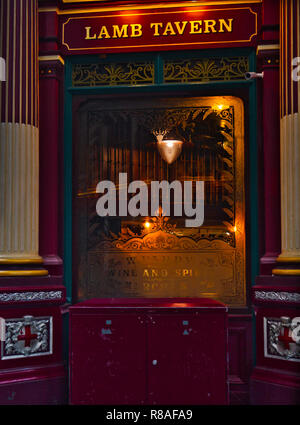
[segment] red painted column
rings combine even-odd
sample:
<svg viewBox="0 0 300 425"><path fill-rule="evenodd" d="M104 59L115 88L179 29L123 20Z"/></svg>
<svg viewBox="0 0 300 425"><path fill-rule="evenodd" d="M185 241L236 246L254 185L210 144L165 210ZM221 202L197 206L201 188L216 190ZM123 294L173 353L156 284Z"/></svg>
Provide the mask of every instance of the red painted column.
<svg viewBox="0 0 300 425"><path fill-rule="evenodd" d="M39 240L40 254L43 258L43 262L51 275L62 275L62 260L60 256L60 248L62 244L59 238L59 221L60 217L59 190L63 183L59 181L60 169L60 164L59 159L60 155L59 146L62 146L62 124L63 108L61 100L63 70L64 60L59 56L58 45L58 28L57 15L56 11L44 11L41 9L39 15L39 20L40 52L39 56L40 72L40 215L39 219L40 225Z"/></svg>
<svg viewBox="0 0 300 425"><path fill-rule="evenodd" d="M279 91L279 2L272 0L265 0L263 3L263 14L262 41L258 47L258 60L260 65L260 69L264 72L264 77L261 85L262 107L263 166L263 181L264 235L262 239L264 242L264 254L260 260L260 275L270 275L275 264L278 255L281 249L280 218L280 131L279 110L280 106Z"/></svg>
<svg viewBox="0 0 300 425"><path fill-rule="evenodd" d="M292 58L300 53L298 41L300 34L299 22L300 0L281 0L276 2L270 1L270 11L275 4L280 6L280 58L281 84L277 87L277 69L276 73L276 92L268 91L269 98L265 108L269 107L270 111L274 108L273 102L278 101L278 91L280 98L280 113L273 118L266 112L264 119L264 131L272 126L276 129L276 144L280 133L280 155L281 200L279 208L275 207L275 200L270 200L271 204L265 212L265 221L269 220L274 224L278 221L279 210L281 206L281 224L273 229L277 236L281 226L282 249L271 275L267 276L262 274L256 278L255 285L252 289L252 297L255 315L256 333L256 364L251 377L251 404L299 404L300 396L300 368L299 345L297 339L297 333L299 329L300 285L299 248L299 209L296 204L299 197L299 176L297 172L299 165L299 137L297 137L297 120L298 102L297 91L292 92L296 84L292 80L291 71ZM271 147L264 153L270 152L270 158L265 157L265 173L274 172L272 189L272 178L270 182L270 190L277 198L279 167L277 163L277 147ZM266 236L266 246L273 239ZM267 64L271 65L271 59L266 56ZM270 77L269 70L264 75ZM266 117L270 117L271 121L267 122ZM263 85L267 83L264 77ZM281 134L278 129L281 124ZM276 167L272 164L276 161Z"/></svg>

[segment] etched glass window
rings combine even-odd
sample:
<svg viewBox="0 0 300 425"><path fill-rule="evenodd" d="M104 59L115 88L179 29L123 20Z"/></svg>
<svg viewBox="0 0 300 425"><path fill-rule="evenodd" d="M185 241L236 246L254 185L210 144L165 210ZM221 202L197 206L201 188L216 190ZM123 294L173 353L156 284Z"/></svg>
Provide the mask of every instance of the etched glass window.
<svg viewBox="0 0 300 425"><path fill-rule="evenodd" d="M76 299L81 300L94 297L212 297L232 306L242 306L246 304L245 285L245 224L244 177L244 114L242 101L234 97L171 97L100 99L88 98L77 108L74 131L74 148L73 247L74 251L73 274L76 284ZM163 215L142 217L99 217L96 212L96 205L99 198L96 187L100 181L111 180L118 189L119 173L127 173L129 183L138 180L144 181L150 187L152 181L204 181L205 192L204 203L204 223L201 227L185 228L185 217L175 217L172 205L170 218ZM183 143L182 152L174 163L168 164L160 156L153 130L163 126L171 126Z"/></svg>

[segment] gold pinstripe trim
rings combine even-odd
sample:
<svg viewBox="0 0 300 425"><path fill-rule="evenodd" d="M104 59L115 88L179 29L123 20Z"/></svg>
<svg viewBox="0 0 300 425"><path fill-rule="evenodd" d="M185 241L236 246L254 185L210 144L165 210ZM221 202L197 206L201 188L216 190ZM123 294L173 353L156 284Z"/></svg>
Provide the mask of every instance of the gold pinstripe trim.
<svg viewBox="0 0 300 425"><path fill-rule="evenodd" d="M26 258L0 258L0 264L40 264L44 263L42 258L32 258L34 259Z"/></svg>
<svg viewBox="0 0 300 425"><path fill-rule="evenodd" d="M300 257L281 257L279 256L276 260L276 262L283 263L300 263Z"/></svg>
<svg viewBox="0 0 300 425"><path fill-rule="evenodd" d="M63 58L59 55L46 55L44 56L39 56L39 60L40 62L45 61L60 61L64 66L65 64L65 62Z"/></svg>
<svg viewBox="0 0 300 425"><path fill-rule="evenodd" d="M277 275L297 276L300 276L300 269L273 269L272 272L272 274Z"/></svg>
<svg viewBox="0 0 300 425"><path fill-rule="evenodd" d="M8 276L6 277L15 276L44 276L48 275L48 271L46 270L4 270L6 271L0 270L0 277L3 276L1 277Z"/></svg>
<svg viewBox="0 0 300 425"><path fill-rule="evenodd" d="M218 1L190 2L177 2L165 4L163 3L153 4L137 4L130 6L126 6L96 7L98 6L92 7L84 7L76 9L59 10L58 8L52 7L40 7L38 12L55 12L60 15L81 14L97 12L125 11L135 10L139 10L166 9L177 7L197 7L201 6L224 5L234 5L245 4L249 5L254 4L261 4L263 0L240 0L222 1ZM67 3L71 4L71 1Z"/></svg>

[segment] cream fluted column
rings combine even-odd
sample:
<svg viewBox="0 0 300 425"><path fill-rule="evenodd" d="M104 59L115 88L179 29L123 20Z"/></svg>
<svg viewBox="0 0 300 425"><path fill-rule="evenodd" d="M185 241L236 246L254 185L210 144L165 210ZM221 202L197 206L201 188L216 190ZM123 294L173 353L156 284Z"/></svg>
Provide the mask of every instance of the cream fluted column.
<svg viewBox="0 0 300 425"><path fill-rule="evenodd" d="M300 276L300 121L299 117L300 107L300 92L299 71L297 76L296 66L300 57L300 0L281 0L280 45L281 56L280 61L281 85L280 83L281 103L281 120L280 124L281 152L281 223L282 251L277 260L278 266L273 270L273 274L278 275L289 275Z"/></svg>
<svg viewBox="0 0 300 425"><path fill-rule="evenodd" d="M6 81L1 83L0 90L0 224L0 276L33 276L44 275L48 272L37 265L43 262L38 253L38 228L39 176L39 146L38 113L38 11L37 0L0 0L0 56L6 60Z"/></svg>

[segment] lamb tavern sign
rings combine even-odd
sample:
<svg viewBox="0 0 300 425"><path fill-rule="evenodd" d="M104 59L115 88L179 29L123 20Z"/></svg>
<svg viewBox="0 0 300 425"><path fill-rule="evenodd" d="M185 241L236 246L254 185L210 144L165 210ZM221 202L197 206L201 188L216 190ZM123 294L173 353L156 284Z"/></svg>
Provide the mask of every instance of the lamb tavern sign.
<svg viewBox="0 0 300 425"><path fill-rule="evenodd" d="M230 46L255 45L260 16L259 2L255 1L246 5L230 7L229 5L203 6L198 5L187 7L180 7L172 5L157 5L150 9L141 5L137 11L129 7L123 9L107 8L90 14L79 12L78 15L73 13L68 16L68 10L62 14L62 43L65 54L81 54L87 51L91 53L96 52L108 53L113 52L157 50L183 49L193 49Z"/></svg>

